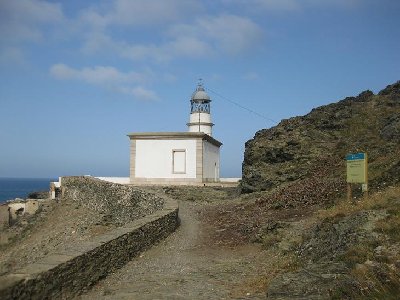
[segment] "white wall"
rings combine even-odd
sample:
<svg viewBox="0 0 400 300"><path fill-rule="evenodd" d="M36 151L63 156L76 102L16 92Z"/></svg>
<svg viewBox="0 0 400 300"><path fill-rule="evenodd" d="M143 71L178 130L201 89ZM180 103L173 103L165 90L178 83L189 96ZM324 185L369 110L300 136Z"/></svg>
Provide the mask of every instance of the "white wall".
<svg viewBox="0 0 400 300"><path fill-rule="evenodd" d="M130 178L128 177L94 177L96 178L105 181L113 183L122 184L129 184L130 182Z"/></svg>
<svg viewBox="0 0 400 300"><path fill-rule="evenodd" d="M196 140L169 140L136 140L135 177L140 178L196 178ZM186 174L173 174L172 155L173 150L179 150L184 148L186 151Z"/></svg>
<svg viewBox="0 0 400 300"><path fill-rule="evenodd" d="M211 123L211 115L207 113L191 113L190 116L189 122L192 123L203 123L203 122L207 123Z"/></svg>
<svg viewBox="0 0 400 300"><path fill-rule="evenodd" d="M220 163L219 159L220 155L220 148L206 141L203 141L203 178L212 179L216 178L218 182L219 178L219 175Z"/></svg>
<svg viewBox="0 0 400 300"><path fill-rule="evenodd" d="M190 118L189 123L193 124L191 126L190 124L188 131L191 132L202 132L212 136L211 115L207 113L192 113L191 115L190 113ZM199 125L199 123L208 123L211 125Z"/></svg>
<svg viewBox="0 0 400 300"><path fill-rule="evenodd" d="M209 135L212 136L212 127L208 125L190 125L189 128L189 132L201 132Z"/></svg>
<svg viewBox="0 0 400 300"><path fill-rule="evenodd" d="M243 178L220 178L220 182L223 183L237 183Z"/></svg>

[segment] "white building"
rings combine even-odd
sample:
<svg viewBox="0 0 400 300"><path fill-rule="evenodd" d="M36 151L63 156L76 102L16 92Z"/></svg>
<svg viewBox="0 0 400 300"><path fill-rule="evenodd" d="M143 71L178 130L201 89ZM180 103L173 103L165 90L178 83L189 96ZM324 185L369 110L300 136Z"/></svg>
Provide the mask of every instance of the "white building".
<svg viewBox="0 0 400 300"><path fill-rule="evenodd" d="M220 168L220 149L221 143L212 137L212 126L210 110L210 98L205 91L203 85L200 83L190 99L191 111L188 125L188 132L157 132L133 133L128 135L131 141L130 152L130 184L201 184L209 182L220 182L219 172Z"/></svg>

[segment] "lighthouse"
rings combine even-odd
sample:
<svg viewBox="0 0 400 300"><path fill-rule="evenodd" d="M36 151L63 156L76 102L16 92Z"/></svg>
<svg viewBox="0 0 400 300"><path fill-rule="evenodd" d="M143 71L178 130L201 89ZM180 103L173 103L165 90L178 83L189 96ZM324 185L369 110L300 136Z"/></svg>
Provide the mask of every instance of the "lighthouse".
<svg viewBox="0 0 400 300"><path fill-rule="evenodd" d="M209 96L205 91L203 84L202 84L201 79L196 89L193 93L190 102L190 116L189 123L187 123L189 133L190 132L201 132L206 134L212 137L212 126L214 125L211 121L211 115L210 111L211 107L211 100Z"/></svg>
<svg viewBox="0 0 400 300"><path fill-rule="evenodd" d="M204 87L201 80L192 95L190 101L190 115L187 132L139 132L128 134L131 143L130 150L130 184L139 185L157 184L164 185L203 185L207 183L213 183L220 182L220 148L223 144L212 137L212 126L215 125L211 122L210 107L211 99L205 91Z"/></svg>

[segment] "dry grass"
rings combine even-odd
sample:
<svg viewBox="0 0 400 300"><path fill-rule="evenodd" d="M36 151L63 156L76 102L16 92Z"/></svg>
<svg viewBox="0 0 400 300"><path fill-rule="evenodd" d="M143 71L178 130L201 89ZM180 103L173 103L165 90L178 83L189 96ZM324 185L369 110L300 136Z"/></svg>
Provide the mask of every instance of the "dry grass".
<svg viewBox="0 0 400 300"><path fill-rule="evenodd" d="M258 293L265 294L267 288L273 279L280 274L288 272L293 272L299 269L300 265L298 258L292 255L286 255L274 250L270 252L271 256L264 274L259 274L259 275L242 282L243 283L233 288L229 296L234 299L241 299L245 298L249 296L248 291L252 291Z"/></svg>
<svg viewBox="0 0 400 300"><path fill-rule="evenodd" d="M371 264L365 265L359 265L351 271L352 277L357 279L357 284L351 288L340 288L336 291L334 299L374 299L379 300L383 299L392 300L399 299L400 289L400 282L398 272L398 270L394 269L389 266L380 264Z"/></svg>
<svg viewBox="0 0 400 300"><path fill-rule="evenodd" d="M362 211L385 210L387 214L386 217L375 222L373 230L379 235L375 238L352 246L340 258L351 270L351 274L355 281L354 285L348 286L340 286L336 291L334 299L397 299L400 294L400 254L399 250L400 246L400 187L391 187L382 192L378 192L372 195L368 199L364 199L353 204L343 199L330 209L318 211L317 219L340 218L347 215L355 214ZM380 247L381 251L377 251Z"/></svg>
<svg viewBox="0 0 400 300"><path fill-rule="evenodd" d="M390 187L383 192L377 192L372 195L359 200L355 202L350 202L346 199L342 199L338 201L336 205L335 205L330 208L318 211L317 215L319 219L333 218L339 215L350 215L362 211L371 210L375 210L381 208L386 208L390 206L390 201L397 198L400 198L400 187Z"/></svg>
<svg viewBox="0 0 400 300"><path fill-rule="evenodd" d="M375 231L381 233L386 234L386 236L388 236L391 241L395 242L400 241L400 201L399 202L398 200L398 204L391 207L387 209L388 215L385 219L378 221L375 225ZM400 197L399 195L399 201Z"/></svg>
<svg viewBox="0 0 400 300"><path fill-rule="evenodd" d="M340 257L340 260L344 262L349 267L354 268L357 264L361 264L365 262L366 261L373 259L373 249L368 245L362 244L358 244L351 247L347 250L345 254Z"/></svg>
<svg viewBox="0 0 400 300"><path fill-rule="evenodd" d="M372 239L349 248L346 254L343 258L347 265L352 267L356 264L365 262L366 260L373 259L373 249L380 245L385 241L391 244L400 242L400 187L391 187L383 192L378 192L367 198L354 203L349 202L346 200L341 200L334 206L328 209L318 211L316 218L324 220L335 218L341 218L345 216L355 214L362 211L385 210L388 215L384 218L379 220L374 223L374 232L380 234L381 238ZM400 254L395 258L400 259ZM389 261L393 261L393 258L386 260Z"/></svg>

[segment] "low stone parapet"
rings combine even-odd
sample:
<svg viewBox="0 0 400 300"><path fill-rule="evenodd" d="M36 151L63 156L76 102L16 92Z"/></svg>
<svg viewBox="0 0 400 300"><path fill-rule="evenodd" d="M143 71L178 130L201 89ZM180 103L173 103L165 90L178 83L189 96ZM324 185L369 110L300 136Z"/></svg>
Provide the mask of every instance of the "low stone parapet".
<svg viewBox="0 0 400 300"><path fill-rule="evenodd" d="M179 226L178 209L177 201L166 198L163 209L96 237L90 241L72 245L67 249L51 254L36 262L5 276L0 277L0 299L67 299L78 295L114 270L121 267L136 256L170 234Z"/></svg>

